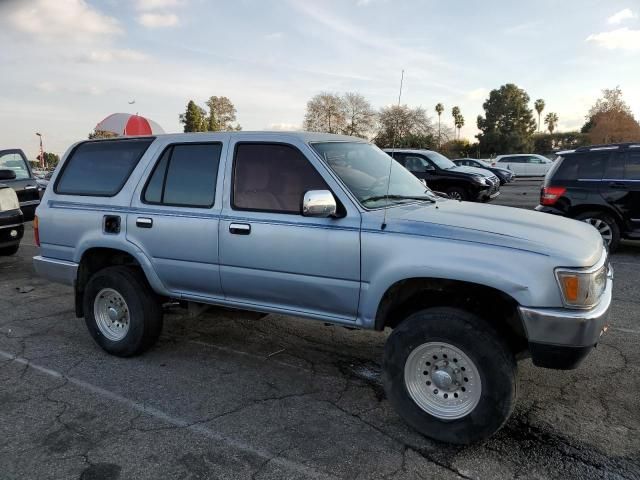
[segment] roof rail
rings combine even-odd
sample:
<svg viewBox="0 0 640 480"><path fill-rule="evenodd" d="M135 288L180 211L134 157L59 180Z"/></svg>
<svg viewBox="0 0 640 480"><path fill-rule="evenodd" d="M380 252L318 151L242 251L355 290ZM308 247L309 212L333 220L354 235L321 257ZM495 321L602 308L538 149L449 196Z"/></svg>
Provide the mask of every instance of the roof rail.
<svg viewBox="0 0 640 480"><path fill-rule="evenodd" d="M580 147L576 148L574 152L579 152L599 150L614 150L618 149L622 150L630 148L640 148L640 143L636 142L626 142L624 143L600 144Z"/></svg>

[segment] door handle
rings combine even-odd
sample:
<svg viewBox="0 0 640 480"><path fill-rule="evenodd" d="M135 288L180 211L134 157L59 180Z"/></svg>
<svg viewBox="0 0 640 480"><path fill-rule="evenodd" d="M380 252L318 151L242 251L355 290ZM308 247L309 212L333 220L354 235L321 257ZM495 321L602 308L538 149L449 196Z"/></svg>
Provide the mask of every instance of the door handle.
<svg viewBox="0 0 640 480"><path fill-rule="evenodd" d="M609 185L610 188L615 189L624 189L626 188L626 184L622 182L610 182Z"/></svg>
<svg viewBox="0 0 640 480"><path fill-rule="evenodd" d="M25 190L30 190L39 188L36 186L38 185L31 185L29 184L24 187Z"/></svg>
<svg viewBox="0 0 640 480"><path fill-rule="evenodd" d="M231 223L229 226L229 231L231 234L242 235L249 235L251 231L251 226L248 224Z"/></svg>
<svg viewBox="0 0 640 480"><path fill-rule="evenodd" d="M153 224L153 220L151 218L143 217L138 217L136 220L136 226L140 228L152 228Z"/></svg>

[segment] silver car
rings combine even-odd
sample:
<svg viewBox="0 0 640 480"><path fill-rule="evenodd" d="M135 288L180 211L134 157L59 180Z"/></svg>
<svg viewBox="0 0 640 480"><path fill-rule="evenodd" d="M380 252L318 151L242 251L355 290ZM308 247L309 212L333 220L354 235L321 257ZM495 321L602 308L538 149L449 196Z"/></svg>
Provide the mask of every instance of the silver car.
<svg viewBox="0 0 640 480"><path fill-rule="evenodd" d="M611 302L612 272L599 233L585 223L535 212L445 199L433 194L415 176L375 146L359 138L314 133L230 132L224 133L180 134L81 142L68 149L45 192L35 225L41 253L33 261L40 275L75 287L75 308L98 345L111 354L127 357L140 353L153 345L162 332L162 303L169 300L291 315L347 326L382 331L390 328L383 359L383 381L388 400L412 427L435 440L465 444L489 437L507 421L516 403L517 359L530 356L536 365L551 368L575 368L599 340Z"/></svg>

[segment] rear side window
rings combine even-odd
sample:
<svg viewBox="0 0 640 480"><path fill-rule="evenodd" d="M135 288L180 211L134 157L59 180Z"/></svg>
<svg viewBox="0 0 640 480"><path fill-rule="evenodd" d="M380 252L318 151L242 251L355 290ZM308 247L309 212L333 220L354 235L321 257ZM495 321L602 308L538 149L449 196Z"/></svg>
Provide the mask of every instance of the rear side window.
<svg viewBox="0 0 640 480"><path fill-rule="evenodd" d="M526 163L526 157L506 157L499 160L498 163Z"/></svg>
<svg viewBox="0 0 640 480"><path fill-rule="evenodd" d="M592 153L572 154L558 158L555 163L552 175L554 180L564 180L568 181L577 180L602 180L603 174L609 153Z"/></svg>
<svg viewBox="0 0 640 480"><path fill-rule="evenodd" d="M72 152L70 157L65 163L54 189L57 194L110 197L116 195L122 188L140 159L154 139L144 138L146 139L135 139L89 142L78 145Z"/></svg>
<svg viewBox="0 0 640 480"><path fill-rule="evenodd" d="M310 190L325 190L329 189L321 176L300 151L292 146L281 144L238 144L235 151L233 179L233 195L232 204L234 208L240 210L267 211L294 214L301 214L302 204L304 193Z"/></svg>
<svg viewBox="0 0 640 480"><path fill-rule="evenodd" d="M198 208L209 208L214 205L214 201L219 163L222 145L218 143L209 143L205 144L181 144L168 147L158 161L143 193L143 199L145 203Z"/></svg>
<svg viewBox="0 0 640 480"><path fill-rule="evenodd" d="M29 171L25 160L19 153L11 152L9 153L0 153L0 169L6 169L14 171L16 175L16 180L25 179L31 178L30 177Z"/></svg>
<svg viewBox="0 0 640 480"><path fill-rule="evenodd" d="M640 151L632 151L627 154L627 159L625 165L624 179L628 180L640 180Z"/></svg>

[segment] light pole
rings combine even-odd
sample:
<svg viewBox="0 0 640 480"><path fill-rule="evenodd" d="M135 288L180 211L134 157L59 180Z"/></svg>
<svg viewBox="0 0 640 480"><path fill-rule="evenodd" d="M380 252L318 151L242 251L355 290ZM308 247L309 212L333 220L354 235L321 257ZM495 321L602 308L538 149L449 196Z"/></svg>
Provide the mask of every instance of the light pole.
<svg viewBox="0 0 640 480"><path fill-rule="evenodd" d="M45 163L44 155L42 138L42 134L37 132L35 134L39 137L40 157L40 165L43 170L46 168Z"/></svg>

